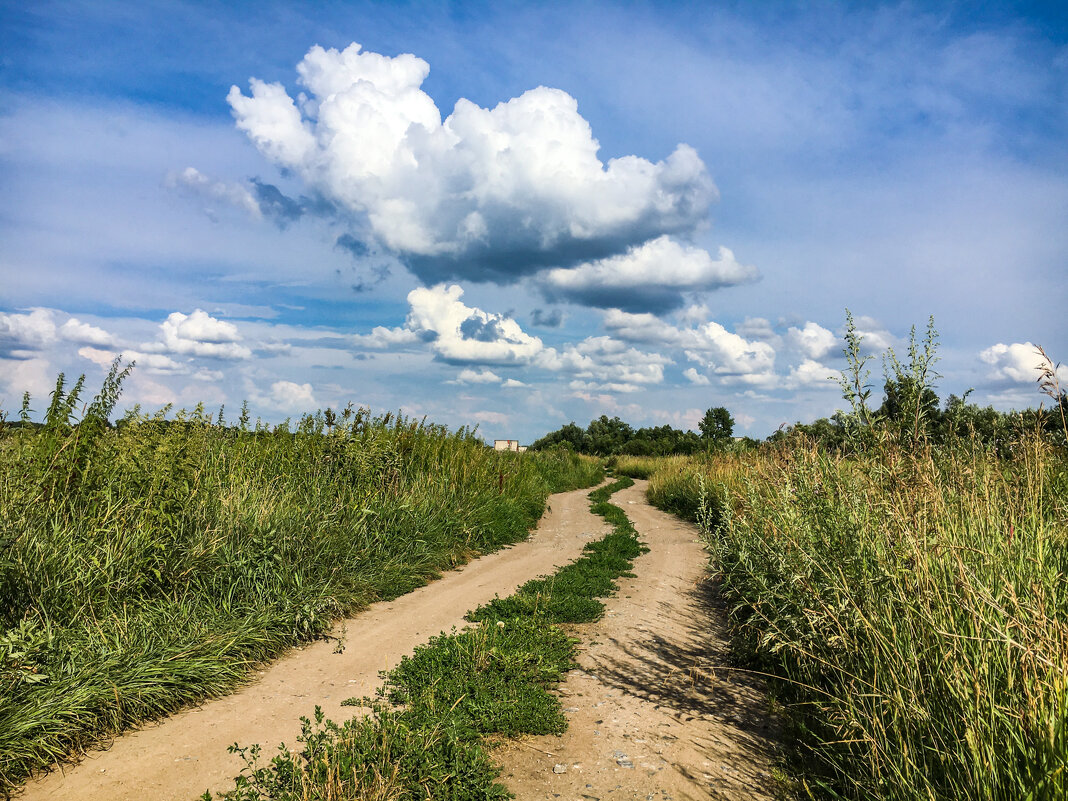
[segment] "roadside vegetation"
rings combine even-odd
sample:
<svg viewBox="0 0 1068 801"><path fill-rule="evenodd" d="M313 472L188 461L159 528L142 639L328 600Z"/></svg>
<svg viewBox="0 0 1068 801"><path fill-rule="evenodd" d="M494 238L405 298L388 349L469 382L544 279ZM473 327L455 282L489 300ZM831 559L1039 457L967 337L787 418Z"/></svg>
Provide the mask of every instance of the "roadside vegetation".
<svg viewBox="0 0 1068 801"><path fill-rule="evenodd" d="M934 391L937 334L931 326L921 341L913 337L906 362L887 353L886 395L880 408L871 408L867 360L850 323L842 390L851 409L813 426L796 426L760 448L694 457L615 460L616 472L651 477L647 495L653 504L700 523L729 613L741 666L768 675L792 725L798 791L815 797L904 801L939 799L1059 799L1068 797L1068 462L1064 411L1068 403L1049 361L1039 378L1053 408L1008 416L951 398L943 410Z"/></svg>
<svg viewBox="0 0 1068 801"><path fill-rule="evenodd" d="M473 434L391 415L373 416L365 409L329 410L272 428L250 422L244 409L234 424L201 408L145 414L136 408L110 424L127 370L114 366L96 397L86 398L83 378L70 387L61 375L39 426L30 422L32 398L26 397L18 420L0 421L0 796L18 786L30 773L69 758L106 736L235 687L257 665L301 641L321 636L335 620L373 601L406 593L455 565L525 537L538 520L550 492L598 484L604 472L597 460L565 453L511 455L490 450Z"/></svg>
<svg viewBox="0 0 1068 801"><path fill-rule="evenodd" d="M451 801L486 801L513 797L497 780L499 772L490 758L491 738L563 732L568 725L557 698L550 691L574 665L576 643L556 624L589 622L602 616L604 607L598 599L615 592L617 578L626 574L644 549L622 510L606 501L612 493L634 483L625 478L591 493L592 509L614 524L614 531L601 540L588 544L582 557L551 576L530 581L508 598L498 599L468 614L473 626L437 636L387 674L384 688L376 699L351 699L351 704L368 707L370 713L339 724L325 719L317 708L314 720L302 719L301 747L296 752L284 746L267 762L258 746L236 748L247 764L234 789L219 797L225 801L340 801L444 799Z"/></svg>

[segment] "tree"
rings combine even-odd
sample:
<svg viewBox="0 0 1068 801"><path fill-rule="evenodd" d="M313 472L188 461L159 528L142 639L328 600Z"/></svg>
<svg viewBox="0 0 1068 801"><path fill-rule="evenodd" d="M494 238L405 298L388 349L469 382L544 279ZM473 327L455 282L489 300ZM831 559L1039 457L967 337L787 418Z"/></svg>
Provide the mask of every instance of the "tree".
<svg viewBox="0 0 1068 801"><path fill-rule="evenodd" d="M720 447L731 441L733 436L733 430L735 422L728 410L724 407L708 408L699 425L702 437L707 443L713 446Z"/></svg>

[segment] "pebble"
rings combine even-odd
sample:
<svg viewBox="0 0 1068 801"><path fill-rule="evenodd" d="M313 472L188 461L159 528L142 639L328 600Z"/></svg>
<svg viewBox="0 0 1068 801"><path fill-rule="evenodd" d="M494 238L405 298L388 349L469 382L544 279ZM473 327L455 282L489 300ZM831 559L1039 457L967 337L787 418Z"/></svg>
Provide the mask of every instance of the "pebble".
<svg viewBox="0 0 1068 801"><path fill-rule="evenodd" d="M565 765L561 764L555 764L553 768L553 774L565 774L567 769Z"/></svg>

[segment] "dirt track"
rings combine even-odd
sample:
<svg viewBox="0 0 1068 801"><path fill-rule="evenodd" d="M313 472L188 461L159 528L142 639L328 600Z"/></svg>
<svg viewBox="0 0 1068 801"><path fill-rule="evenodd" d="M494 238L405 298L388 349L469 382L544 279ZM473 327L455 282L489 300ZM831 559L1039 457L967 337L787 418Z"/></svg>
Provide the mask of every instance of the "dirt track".
<svg viewBox="0 0 1068 801"><path fill-rule="evenodd" d="M645 481L612 497L624 509L651 551L634 562L635 578L621 580L620 593L608 602L606 618L597 623L574 628L584 645L579 669L570 673L560 691L571 725L563 736L529 737L507 745L495 755L504 768L503 781L523 801L547 799L592 800L772 799L776 795L771 773L775 735L760 685L735 671L725 671L727 642L711 586L704 581L706 560L695 528L649 506L644 497Z"/></svg>
<svg viewBox="0 0 1068 801"><path fill-rule="evenodd" d="M635 578L624 579L602 622L574 628L584 644L579 669L571 672L560 689L571 726L562 737L523 738L494 752L504 771L501 779L524 801L561 798L567 801L621 799L772 799L770 772L774 739L759 686L713 666L725 664L726 641L709 588L703 582L705 558L694 528L650 507L644 499L644 481L612 498L624 508L651 551L635 561ZM279 742L295 745L301 716L311 714L316 704L338 722L356 711L339 705L347 697L372 695L380 684L379 674L438 632L464 625L464 613L497 595L508 595L526 580L577 558L586 542L604 535L608 527L588 510L587 490L553 496L550 511L527 542L479 559L396 601L377 604L345 623L347 647L336 655L333 642L321 641L296 650L265 669L255 682L228 697L214 700L117 739L109 749L91 753L81 762L28 784L23 800L119 801L150 799L190 801L205 791L227 789L242 765L226 748L233 743L260 743L269 754Z"/></svg>
<svg viewBox="0 0 1068 801"><path fill-rule="evenodd" d="M333 641L319 641L293 651L265 669L256 682L229 696L211 701L117 739L108 750L92 752L78 765L55 771L27 785L22 800L59 799L66 801L189 801L205 791L231 788L242 763L226 751L232 743L261 743L268 755L280 741L293 746L300 731L299 716L310 715L318 704L330 718L340 721L351 716L354 710L339 706L344 699L372 695L380 684L379 671L394 666L400 658L437 633L464 625L463 614L497 595L506 596L527 580L578 558L585 543L608 531L602 519L589 513L588 489L552 496L550 509L531 538L513 547L482 557L426 586L393 601L376 604L337 628L347 629L345 652L335 655Z"/></svg>

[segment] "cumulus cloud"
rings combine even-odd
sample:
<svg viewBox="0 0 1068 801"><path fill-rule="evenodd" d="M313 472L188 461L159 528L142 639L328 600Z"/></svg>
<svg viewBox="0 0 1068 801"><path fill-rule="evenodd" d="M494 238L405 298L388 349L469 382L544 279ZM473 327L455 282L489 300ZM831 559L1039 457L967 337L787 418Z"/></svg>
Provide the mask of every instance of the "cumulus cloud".
<svg viewBox="0 0 1068 801"><path fill-rule="evenodd" d="M767 373L773 369L776 350L766 342L748 340L738 334L727 331L721 324L711 320L693 328L678 328L649 313L633 314L615 309L607 311L603 324L613 335L621 339L683 349L688 359L713 370L716 374L737 376Z"/></svg>
<svg viewBox="0 0 1068 801"><path fill-rule="evenodd" d="M838 378L840 373L836 370L830 368L813 359L807 359L791 369L786 379L786 385L791 388L804 387L820 387L833 388L832 380Z"/></svg>
<svg viewBox="0 0 1068 801"><path fill-rule="evenodd" d="M429 64L411 54L389 57L364 51L355 43L341 51L313 46L297 67L301 92L295 101L281 84L251 79L249 96L234 85L227 96L237 124L267 159L299 176L314 192L348 214L357 228L401 257L428 285L453 278L506 283L544 268L603 258L664 234L688 234L704 223L717 191L702 161L691 147L681 144L664 160L655 163L633 155L602 162L597 155L599 145L573 97L557 89L538 87L488 109L461 98L446 119L421 87L429 72Z"/></svg>
<svg viewBox="0 0 1068 801"><path fill-rule="evenodd" d="M551 363L550 368L572 373L577 381L571 385L571 389L623 392L635 391L640 385L660 384L663 380L663 367L674 362L660 353L644 352L610 337L602 336L588 338L574 345L569 346Z"/></svg>
<svg viewBox="0 0 1068 801"><path fill-rule="evenodd" d="M403 326L391 329L380 327L374 329L370 335L358 335L353 338L355 344L383 348L415 345L425 343L438 358L452 363L507 364L530 364L549 351L538 338L525 333L516 321L509 317L468 306L461 301L463 290L459 285L440 285L429 288L416 288L406 296L411 309Z"/></svg>
<svg viewBox="0 0 1068 801"><path fill-rule="evenodd" d="M83 322L73 317L65 322L59 329L59 334L62 338L79 344L102 347L110 347L115 345L115 338L109 333L103 329Z"/></svg>
<svg viewBox="0 0 1068 801"><path fill-rule="evenodd" d="M312 387L310 383L298 384L292 381L280 380L271 384L269 395L266 399L268 403L282 410L294 412L310 412L318 408L318 404L314 396Z"/></svg>
<svg viewBox="0 0 1068 801"><path fill-rule="evenodd" d="M756 280L758 276L756 269L739 263L729 249L721 247L715 260L705 249L681 243L666 235L627 249L625 253L582 264L571 269L559 268L548 270L540 279L540 286L549 298L602 308L618 308L630 311L665 311L682 307L685 301L684 293L710 290Z"/></svg>
<svg viewBox="0 0 1068 801"><path fill-rule="evenodd" d="M692 383L699 386L706 386L710 384L710 380L707 376L700 374L695 368L691 367L683 371L683 375Z"/></svg>
<svg viewBox="0 0 1068 801"><path fill-rule="evenodd" d="M115 353L111 351L90 346L82 346L77 352L79 356L102 367L109 367L116 357Z"/></svg>
<svg viewBox="0 0 1068 801"><path fill-rule="evenodd" d="M136 362L137 370L159 375L187 375L191 370L189 363L185 361L178 361L171 357L162 353L144 352L136 350L125 350L120 354L121 358L125 363Z"/></svg>
<svg viewBox="0 0 1068 801"><path fill-rule="evenodd" d="M242 343L242 338L236 326L232 323L215 318L198 308L188 315L178 312L171 313L160 326L161 335L159 342L142 345L142 350L232 360L251 359L252 351Z"/></svg>
<svg viewBox="0 0 1068 801"><path fill-rule="evenodd" d="M46 309L34 309L27 313L0 313L0 358L15 359L25 359L32 358L34 353L52 344L56 339L56 328L51 312Z"/></svg>
<svg viewBox="0 0 1068 801"><path fill-rule="evenodd" d="M192 194L232 205L243 210L255 219L260 219L263 215L259 204L250 189L242 184L211 179L192 166L168 174L165 183L170 188L180 189Z"/></svg>
<svg viewBox="0 0 1068 801"><path fill-rule="evenodd" d="M487 369L478 371L468 368L461 371L453 383L468 384L498 384L502 383L502 378L495 373Z"/></svg>
<svg viewBox="0 0 1068 801"><path fill-rule="evenodd" d="M810 360L819 360L832 350L839 341L833 333L814 322L808 321L802 328L790 327L787 332L787 339L793 347L802 353Z"/></svg>
<svg viewBox="0 0 1068 801"><path fill-rule="evenodd" d="M1039 370L1044 362L1035 345L1028 341L1024 343L1014 343L1010 344L998 343L982 351L979 355L981 360L992 368L989 375L990 379L1035 384L1039 377ZM1061 365L1057 371L1058 377L1062 383L1068 385L1068 367Z"/></svg>

